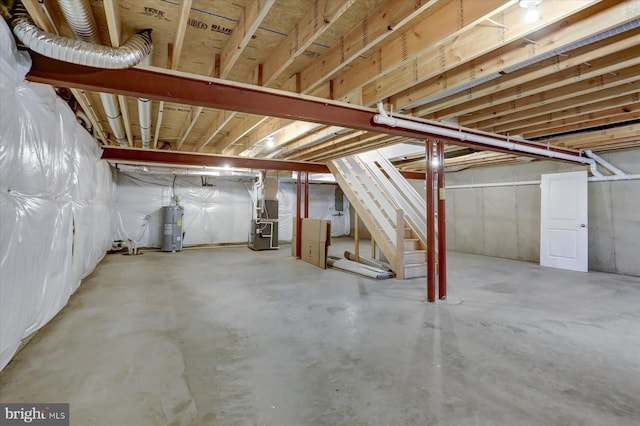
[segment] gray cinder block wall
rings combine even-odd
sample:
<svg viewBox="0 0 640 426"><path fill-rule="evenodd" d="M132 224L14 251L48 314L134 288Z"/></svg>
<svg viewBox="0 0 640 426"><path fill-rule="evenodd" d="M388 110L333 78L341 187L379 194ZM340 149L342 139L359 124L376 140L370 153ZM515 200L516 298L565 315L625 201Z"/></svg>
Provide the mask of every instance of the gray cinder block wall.
<svg viewBox="0 0 640 426"><path fill-rule="evenodd" d="M447 244L449 250L529 261L539 262L540 216L540 185L510 185L510 186L446 189L447 209ZM589 268L593 270L640 276L640 180L589 183ZM558 162L536 161L522 164L471 169L446 174L446 186L538 180L542 174L576 171L585 169ZM601 155L608 161L630 174L640 174L640 150L628 150ZM424 181L412 181L413 186L424 196Z"/></svg>

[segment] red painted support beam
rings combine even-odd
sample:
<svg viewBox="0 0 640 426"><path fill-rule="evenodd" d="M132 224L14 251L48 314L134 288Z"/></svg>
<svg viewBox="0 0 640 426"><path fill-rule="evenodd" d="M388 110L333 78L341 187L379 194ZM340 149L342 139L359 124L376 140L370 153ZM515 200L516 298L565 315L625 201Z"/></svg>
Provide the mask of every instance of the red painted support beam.
<svg viewBox="0 0 640 426"><path fill-rule="evenodd" d="M433 154L434 143L430 138L426 142L426 211L427 241L427 302L434 302L436 297L435 293L436 273L435 269L436 255L435 232L435 211L434 188L434 177Z"/></svg>
<svg viewBox="0 0 640 426"><path fill-rule="evenodd" d="M296 171L302 170L315 173L330 173L328 167L323 163L268 159L261 159L257 158L194 153L179 151L153 150L134 148L125 148L108 146L103 148L102 159L115 162L140 163L153 163L201 166L222 167L226 166L231 167L265 170L273 170Z"/></svg>
<svg viewBox="0 0 640 426"><path fill-rule="evenodd" d="M377 111L373 109L331 100L191 74L152 67L121 69L101 69L62 62L31 52L32 66L26 77L30 81L58 86L137 97L176 103L319 123L422 140L431 136L455 145L514 154L511 150L492 147L479 143L446 138L424 132L374 124L372 120ZM407 121L426 122L432 125L449 129L459 129L450 125L403 116ZM462 128L464 132L507 139L500 135L494 135L474 129ZM579 155L579 151L550 146L549 151L564 152ZM527 141L518 143L541 147L547 146ZM541 157L518 152L519 155L537 158Z"/></svg>
<svg viewBox="0 0 640 426"><path fill-rule="evenodd" d="M441 300L446 299L446 278L447 272L446 257L446 239L445 190L445 176L444 163L445 159L444 152L444 143L440 142L437 145L437 156L438 160L437 175L437 218L438 240L438 298Z"/></svg>
<svg viewBox="0 0 640 426"><path fill-rule="evenodd" d="M296 257L301 257L301 225L302 221L301 214L301 176L302 172L298 171L297 173L296 186L296 239L295 243L296 247Z"/></svg>
<svg viewBox="0 0 640 426"><path fill-rule="evenodd" d="M308 218L309 216L309 173L305 171L304 176L304 218Z"/></svg>

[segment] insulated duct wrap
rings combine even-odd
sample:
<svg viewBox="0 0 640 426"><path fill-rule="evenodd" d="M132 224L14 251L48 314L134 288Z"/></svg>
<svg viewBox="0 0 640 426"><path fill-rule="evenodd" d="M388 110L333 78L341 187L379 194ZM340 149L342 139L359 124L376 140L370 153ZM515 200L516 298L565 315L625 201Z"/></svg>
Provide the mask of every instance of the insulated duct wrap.
<svg viewBox="0 0 640 426"><path fill-rule="evenodd" d="M150 53L152 48L151 29L142 30L127 40L121 47L115 48L99 45L80 40L75 40L51 34L42 30L36 26L21 3L17 2L13 11L13 18L11 22L14 34L30 49L45 56L55 59L76 64L107 69L121 69L133 67L139 63Z"/></svg>

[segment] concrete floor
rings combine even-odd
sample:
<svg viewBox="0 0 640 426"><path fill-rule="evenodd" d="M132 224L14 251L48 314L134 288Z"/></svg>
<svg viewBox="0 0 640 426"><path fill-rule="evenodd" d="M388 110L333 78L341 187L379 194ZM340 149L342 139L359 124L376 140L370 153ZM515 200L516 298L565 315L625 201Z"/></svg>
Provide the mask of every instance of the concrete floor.
<svg viewBox="0 0 640 426"><path fill-rule="evenodd" d="M254 253L244 247L190 250L173 254L149 252L137 257L108 255L72 298L70 304L25 347L0 376L0 399L4 402L71 402L71 425L518 425L639 425L640 416L640 278L600 273L579 273L542 268L535 264L454 253L449 253L449 300L432 304L424 303L425 279L374 281L334 270L323 270L289 257L289 245L278 251ZM351 247L349 241L334 239L333 253Z"/></svg>

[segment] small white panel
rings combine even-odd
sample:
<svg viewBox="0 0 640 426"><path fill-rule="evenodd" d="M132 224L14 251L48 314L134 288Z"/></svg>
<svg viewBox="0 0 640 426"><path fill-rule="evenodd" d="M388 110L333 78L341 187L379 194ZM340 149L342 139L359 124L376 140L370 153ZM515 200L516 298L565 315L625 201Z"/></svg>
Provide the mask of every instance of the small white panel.
<svg viewBox="0 0 640 426"><path fill-rule="evenodd" d="M577 231L568 229L549 229L548 239L549 249L549 257L556 257L568 259L577 259L577 246L578 242L577 240L578 236Z"/></svg>
<svg viewBox="0 0 640 426"><path fill-rule="evenodd" d="M577 215L577 203L575 187L575 182L573 179L561 178L554 178L550 180L549 195L549 208L549 219L576 219Z"/></svg>

